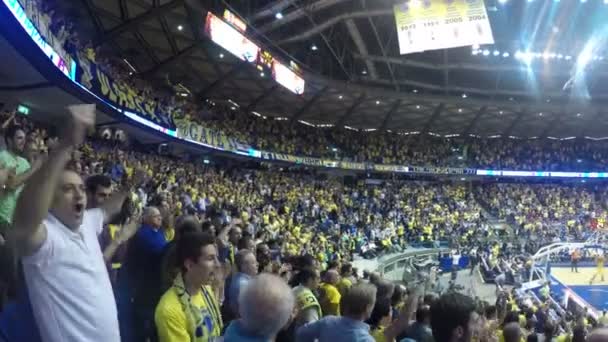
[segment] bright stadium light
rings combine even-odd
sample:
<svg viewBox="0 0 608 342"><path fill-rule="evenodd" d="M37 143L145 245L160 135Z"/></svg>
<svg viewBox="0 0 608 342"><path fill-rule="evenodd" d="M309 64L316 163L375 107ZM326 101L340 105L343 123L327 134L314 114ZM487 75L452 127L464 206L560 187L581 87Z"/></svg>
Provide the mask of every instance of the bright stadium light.
<svg viewBox="0 0 608 342"><path fill-rule="evenodd" d="M496 50L494 50L493 53L494 56L498 56L500 53L500 51Z"/></svg>
<svg viewBox="0 0 608 342"><path fill-rule="evenodd" d="M490 53L490 51L486 49L484 51L483 49L483 54L484 56L488 56Z"/></svg>
<svg viewBox="0 0 608 342"><path fill-rule="evenodd" d="M502 55L502 57L507 58L510 56L509 52L504 52Z"/></svg>
<svg viewBox="0 0 608 342"><path fill-rule="evenodd" d="M591 49L583 49L583 50L579 55L577 59L577 63L579 68L584 69L587 65L592 59L593 57Z"/></svg>

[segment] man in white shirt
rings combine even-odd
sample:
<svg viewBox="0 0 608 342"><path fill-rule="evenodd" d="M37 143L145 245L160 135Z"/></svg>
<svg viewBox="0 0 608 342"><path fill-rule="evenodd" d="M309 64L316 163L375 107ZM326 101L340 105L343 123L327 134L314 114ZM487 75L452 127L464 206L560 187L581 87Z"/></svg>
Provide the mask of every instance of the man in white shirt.
<svg viewBox="0 0 608 342"><path fill-rule="evenodd" d="M86 210L87 202L85 187L82 179L77 173L65 169L74 148L83 142L87 128L94 124L95 105L78 105L69 107L71 122L66 129L57 148L52 151L44 165L27 182L18 200L14 216L14 239L22 258L25 278L35 316L43 342L81 342L88 341L120 342L116 305L107 271L97 237L101 233L104 220L119 211L127 193L120 193L109 198L101 208Z"/></svg>

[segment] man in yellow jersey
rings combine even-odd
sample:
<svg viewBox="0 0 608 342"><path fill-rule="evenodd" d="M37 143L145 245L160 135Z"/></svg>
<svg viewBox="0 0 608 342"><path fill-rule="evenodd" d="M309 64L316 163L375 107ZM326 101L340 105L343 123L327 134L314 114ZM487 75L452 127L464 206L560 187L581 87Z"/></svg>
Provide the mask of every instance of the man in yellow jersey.
<svg viewBox="0 0 608 342"><path fill-rule="evenodd" d="M599 274L600 277L602 282L604 282L604 267L605 257L603 251L600 251L596 256L596 272L591 279L589 285L593 284L594 281Z"/></svg>
<svg viewBox="0 0 608 342"><path fill-rule="evenodd" d="M220 268L214 238L210 235L203 233L190 233L180 239L177 246L177 263L180 267L180 271L173 282L172 286L162 297L156 309L155 316L155 321L160 342L204 342L211 341L220 336L223 326L218 299L209 285L214 277L220 276L214 273Z"/></svg>
<svg viewBox="0 0 608 342"><path fill-rule="evenodd" d="M300 284L293 289L296 299L296 304L298 308L298 314L295 321L296 327L311 322L319 320L322 316L321 307L314 293L317 289L319 285L320 279L319 271L315 269L307 268L300 271L297 275Z"/></svg>
<svg viewBox="0 0 608 342"><path fill-rule="evenodd" d="M337 271L332 269L333 270L329 270L325 273L324 282L320 286L320 295L319 297L322 310L324 316L330 315L339 316L340 314L340 305L341 295L336 286L339 280L339 275Z"/></svg>

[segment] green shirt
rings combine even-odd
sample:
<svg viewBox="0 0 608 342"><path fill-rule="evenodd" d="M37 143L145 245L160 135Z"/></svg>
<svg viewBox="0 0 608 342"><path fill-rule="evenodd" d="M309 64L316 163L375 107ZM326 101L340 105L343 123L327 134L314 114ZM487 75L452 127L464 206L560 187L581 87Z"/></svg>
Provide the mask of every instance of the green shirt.
<svg viewBox="0 0 608 342"><path fill-rule="evenodd" d="M22 185L13 191L8 191L0 196L0 221L8 224L12 223L13 215L18 197L23 187ZM5 150L0 152L0 163L10 170L11 169L15 168L17 176L27 172L30 168L29 162L25 159L19 156L17 156L8 151Z"/></svg>

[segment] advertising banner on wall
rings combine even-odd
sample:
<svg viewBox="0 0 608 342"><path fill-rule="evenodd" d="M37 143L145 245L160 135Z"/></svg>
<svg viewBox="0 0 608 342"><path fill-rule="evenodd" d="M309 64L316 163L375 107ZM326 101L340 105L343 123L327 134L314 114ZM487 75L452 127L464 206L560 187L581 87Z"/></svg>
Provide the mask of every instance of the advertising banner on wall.
<svg viewBox="0 0 608 342"><path fill-rule="evenodd" d="M119 110L124 110L133 112L163 127L171 129L176 128L169 115L170 111L166 108L162 108L159 102L152 100L140 95L133 89L123 82L113 80L95 63L84 56L84 54L80 54L78 59L81 69L77 77L77 82L91 92L103 98L105 102Z"/></svg>
<svg viewBox="0 0 608 342"><path fill-rule="evenodd" d="M493 44L494 40L485 5L483 0L408 0L403 3L394 6L394 11L399 41L400 53L405 54L433 50L450 48L480 44Z"/></svg>
<svg viewBox="0 0 608 342"><path fill-rule="evenodd" d="M175 122L177 129L177 138L183 139L200 145L217 149L234 152L247 152L250 148L249 146L239 142L220 131L209 128L188 120L180 120L176 119Z"/></svg>

